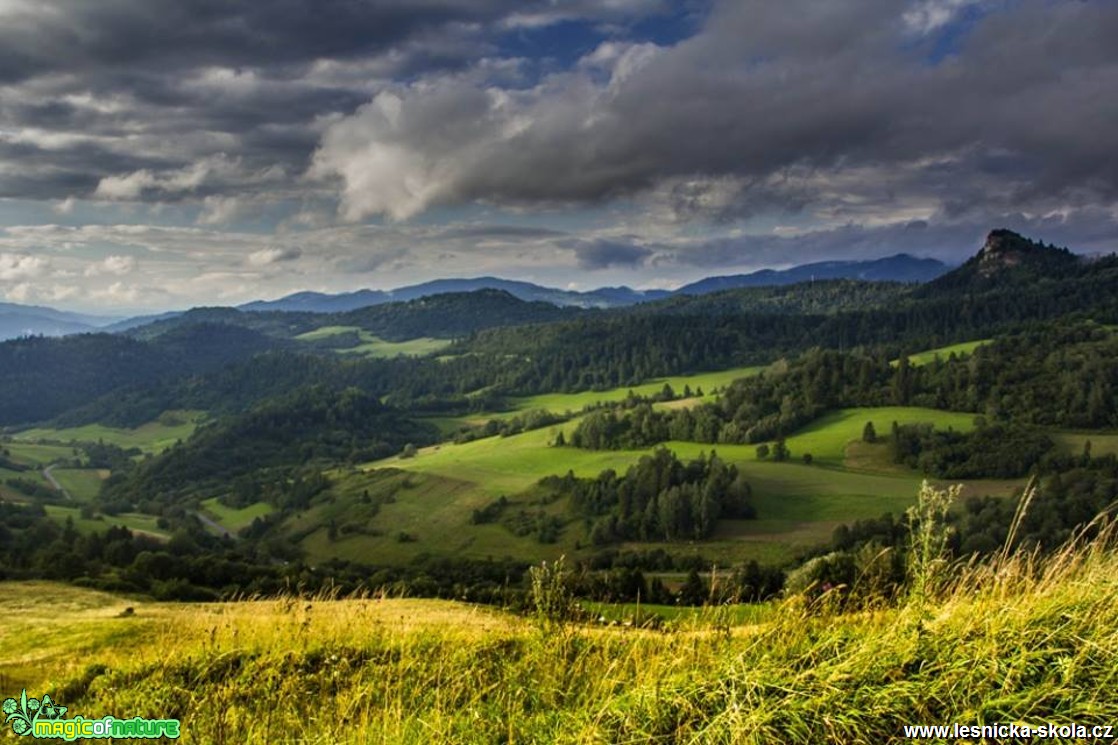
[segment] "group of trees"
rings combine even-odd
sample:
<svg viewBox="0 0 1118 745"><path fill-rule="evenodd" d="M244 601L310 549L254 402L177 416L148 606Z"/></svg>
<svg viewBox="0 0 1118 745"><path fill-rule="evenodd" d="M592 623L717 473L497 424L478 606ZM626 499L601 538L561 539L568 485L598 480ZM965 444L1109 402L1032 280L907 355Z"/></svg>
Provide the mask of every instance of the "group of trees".
<svg viewBox="0 0 1118 745"><path fill-rule="evenodd" d="M1025 475L1053 449L1054 443L1045 433L1029 425L996 424L980 426L971 432L963 433L951 429L937 430L930 424L898 425L894 423L890 442L895 461L937 477L949 479L992 478L1013 478Z"/></svg>
<svg viewBox="0 0 1118 745"><path fill-rule="evenodd" d="M591 540L596 546L629 540L693 540L709 538L721 518L749 519L756 515L750 502L751 488L735 467L726 463L712 453L684 464L670 450L658 449L651 455L643 457L622 476L611 470L604 471L594 479L577 478L573 475L545 477L540 485L560 495L568 496L571 511L590 525Z"/></svg>

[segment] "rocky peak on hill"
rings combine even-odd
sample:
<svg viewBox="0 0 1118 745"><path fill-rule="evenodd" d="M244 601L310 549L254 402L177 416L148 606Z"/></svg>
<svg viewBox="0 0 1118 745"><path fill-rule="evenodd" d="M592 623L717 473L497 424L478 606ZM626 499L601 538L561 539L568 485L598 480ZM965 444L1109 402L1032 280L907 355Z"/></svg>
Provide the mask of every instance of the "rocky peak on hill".
<svg viewBox="0 0 1118 745"><path fill-rule="evenodd" d="M979 276L988 277L1005 270L1031 264L1071 263L1077 260L1068 249L1060 249L1030 240L1012 231L1004 229L997 229L990 232L982 248L976 257L976 269Z"/></svg>
<svg viewBox="0 0 1118 745"><path fill-rule="evenodd" d="M1072 276L1081 270L1081 258L1065 248L1060 248L1027 238L1007 229L995 229L989 233L980 251L958 268L932 281L917 291L917 296L926 297L948 291L978 291L1015 284L1027 286L1038 281Z"/></svg>

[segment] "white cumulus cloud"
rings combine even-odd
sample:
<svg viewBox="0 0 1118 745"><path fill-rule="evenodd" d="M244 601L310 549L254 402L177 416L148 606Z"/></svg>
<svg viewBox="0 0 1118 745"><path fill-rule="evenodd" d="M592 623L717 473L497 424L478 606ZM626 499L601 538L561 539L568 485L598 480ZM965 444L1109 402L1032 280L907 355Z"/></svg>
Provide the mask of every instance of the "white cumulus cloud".
<svg viewBox="0 0 1118 745"><path fill-rule="evenodd" d="M135 258L131 256L117 255L110 255L101 261L90 265L85 269L85 275L89 277L94 277L106 274L116 276L123 276L132 272L136 267L137 263Z"/></svg>
<svg viewBox="0 0 1118 745"><path fill-rule="evenodd" d="M40 276L48 268L50 263L49 259L26 254L6 253L0 253L0 280L7 281L18 281Z"/></svg>

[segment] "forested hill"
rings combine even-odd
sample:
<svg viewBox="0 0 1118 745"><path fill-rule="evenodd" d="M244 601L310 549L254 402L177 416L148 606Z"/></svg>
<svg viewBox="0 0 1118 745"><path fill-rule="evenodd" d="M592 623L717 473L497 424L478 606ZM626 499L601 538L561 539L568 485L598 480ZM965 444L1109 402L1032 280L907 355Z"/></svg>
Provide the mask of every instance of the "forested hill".
<svg viewBox="0 0 1118 745"><path fill-rule="evenodd" d="M245 311L227 307L195 308L180 315L126 330L126 335L140 339L153 339L174 330L203 323L215 323L252 329L277 339L286 340L321 327L338 326L360 328L386 340L398 341L424 337L451 339L462 337L481 329L529 323L543 323L576 317L581 312L574 308L561 308L548 303L523 301L502 290L479 290L474 292L450 293L402 302L382 304L339 313L286 312L276 311Z"/></svg>
<svg viewBox="0 0 1118 745"><path fill-rule="evenodd" d="M517 377L509 382L512 390L523 393L623 385L660 375L761 363L816 346L845 349L861 346L883 346L891 355L1014 331L1030 323L1064 317L1092 319L1101 323L1118 323L1118 259L1111 257L1090 263L1077 261L1039 280L1036 273L1055 263L1063 263L1057 250L1053 263L1046 248L1036 262L1026 258L989 281L971 282L972 268L969 264L944 277L941 292L928 294L926 285L892 297L889 290L872 291L873 285L854 285L863 293L867 307L817 313L734 312L737 290L691 301L707 311L694 312L690 302L670 301L638 311L595 316L547 326L486 330L459 349L478 354L498 354L512 349L531 358ZM806 292L827 293L839 285L825 285Z"/></svg>
<svg viewBox="0 0 1118 745"><path fill-rule="evenodd" d="M428 372L413 373L414 365L407 361L347 365L337 360L327 360L318 365L287 362L277 375L249 376L232 386L213 389L227 393L224 397L199 391L196 376L214 373L230 363L248 361L262 352L298 351L304 357L317 351L311 346L294 340L295 335L326 326L359 327L391 341L426 336L447 339L466 336L480 329L524 323L540 323L576 317L584 312L540 302L525 302L499 290L482 290L377 306L339 314L244 312L229 308L201 308L128 331L125 335L95 334L52 339L34 338L0 343L0 426L44 421L75 410L85 413L66 417L69 423L93 421L138 425L135 415L158 415L160 406L190 405L231 408L322 379L322 367L331 370L326 379L346 383L380 377L408 391L408 397L461 391L460 384L438 382L454 372L435 363ZM377 385L380 396L392 392ZM417 392L417 384L430 385Z"/></svg>
<svg viewBox="0 0 1118 745"><path fill-rule="evenodd" d="M363 308L327 317L331 325L356 326L389 340L405 340L419 337L452 338L462 337L482 329L534 323L544 323L573 318L583 313L577 308L563 308L541 301L524 301L503 290L485 289L466 293L452 293L421 298L403 303L394 303Z"/></svg>
<svg viewBox="0 0 1118 745"><path fill-rule="evenodd" d="M911 294L912 286L896 282L875 282L851 279L834 279L804 282L800 284L730 289L695 296L681 295L660 301L634 306L627 311L632 315L656 315L679 314L697 316L714 316L752 314L811 314L828 315L845 311L862 310L893 304Z"/></svg>
<svg viewBox="0 0 1118 745"><path fill-rule="evenodd" d="M199 324L175 330L150 343L108 334L89 334L58 338L33 337L0 343L0 425L41 421L83 405L112 390L141 382L151 385L171 379L213 371L230 362L274 347L274 341L255 331L223 325Z"/></svg>
<svg viewBox="0 0 1118 745"><path fill-rule="evenodd" d="M248 313L229 307L199 307L168 318L162 318L146 324L126 329L121 334L138 340L151 340L189 328L201 325L219 325L253 330L272 338L285 340L323 325L316 314L271 312L267 313Z"/></svg>
<svg viewBox="0 0 1118 745"><path fill-rule="evenodd" d="M256 491L268 487L289 498L300 498L292 489L291 478L316 464L368 461L396 453L407 443L423 445L434 440L437 432L430 426L417 423L365 393L353 388L339 392L322 386L312 386L263 402L242 414L223 419L198 431L190 440L127 472L115 476L106 487L105 501L123 510L134 509L141 500L148 500L145 510L158 513L162 505L173 504L181 492L188 492L205 483L227 487L252 474L248 481Z"/></svg>

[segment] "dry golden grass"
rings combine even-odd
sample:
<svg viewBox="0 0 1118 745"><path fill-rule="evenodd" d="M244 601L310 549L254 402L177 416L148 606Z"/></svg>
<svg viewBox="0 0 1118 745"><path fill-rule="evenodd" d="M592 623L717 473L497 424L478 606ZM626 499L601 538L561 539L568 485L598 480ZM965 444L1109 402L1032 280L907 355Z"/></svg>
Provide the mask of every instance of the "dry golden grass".
<svg viewBox="0 0 1118 745"><path fill-rule="evenodd" d="M782 602L763 624L731 629L718 613L663 632L553 625L548 632L527 620L494 610L441 601L401 600L257 600L221 605L171 605L135 602L42 583L0 585L5 696L16 686L50 695L84 716L175 717L182 721L185 743L314 742L821 743L900 743L903 724L1000 722L1118 724L1118 558L1109 529L1095 540L1071 545L1051 558L1019 553L965 566L936 565L919 598L851 613L795 598ZM126 605L135 608L133 616L117 617Z"/></svg>

